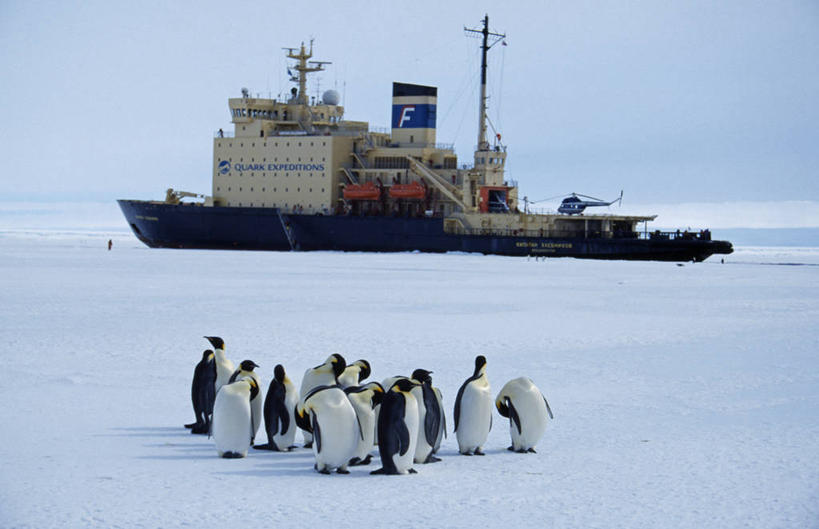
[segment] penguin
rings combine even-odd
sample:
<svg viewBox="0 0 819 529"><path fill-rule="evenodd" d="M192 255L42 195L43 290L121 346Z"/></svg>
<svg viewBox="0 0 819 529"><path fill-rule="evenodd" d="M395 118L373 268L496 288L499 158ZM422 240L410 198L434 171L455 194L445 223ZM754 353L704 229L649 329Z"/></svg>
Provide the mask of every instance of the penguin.
<svg viewBox="0 0 819 529"><path fill-rule="evenodd" d="M301 382L300 395L302 401L314 388L325 385L329 386L336 385L338 376L342 374L346 367L345 359L339 354L331 354L322 365L307 369ZM312 445L312 435L308 430L303 430L304 446L309 449Z"/></svg>
<svg viewBox="0 0 819 529"><path fill-rule="evenodd" d="M192 403L196 418L195 422L190 424L186 424L185 427L191 429L191 434L204 434L209 432L215 394L214 384L216 376L216 371L213 351L208 349L203 352L202 358L195 368L192 381L191 390Z"/></svg>
<svg viewBox="0 0 819 529"><path fill-rule="evenodd" d="M344 389L350 387L361 385L362 381L369 377L371 373L371 367L368 361L363 359L359 359L353 363L346 366L346 367L342 374L338 376L338 385Z"/></svg>
<svg viewBox="0 0 819 529"><path fill-rule="evenodd" d="M512 445L507 449L520 453L535 453L535 445L543 436L548 420L554 418L546 399L530 379L526 377L520 377L509 381L505 384L495 399L495 404L500 415L509 418Z"/></svg>
<svg viewBox="0 0 819 529"><path fill-rule="evenodd" d="M251 360L245 360L240 363L240 367L233 372L228 381L228 385L241 378L245 378L249 377L254 379L258 387L262 387L261 382L258 376L254 371L254 368L259 367L256 363ZM260 393L251 401L251 405L253 429L251 441L252 446L255 441L255 436L262 421L262 397Z"/></svg>
<svg viewBox="0 0 819 529"><path fill-rule="evenodd" d="M334 469L341 474L349 474L347 467L357 448L360 440L363 436L353 405L340 387L334 385L315 388L297 405L296 413L300 427L311 430L314 440L312 446L316 462L314 467L319 473L328 474Z"/></svg>
<svg viewBox="0 0 819 529"><path fill-rule="evenodd" d="M408 379L408 377L400 375L389 377L382 380L381 385L384 389L386 393L392 387L394 383L401 379ZM375 414L376 426L380 413L381 406L379 402L374 408ZM378 433L376 427L375 440L375 444L378 445Z"/></svg>
<svg viewBox="0 0 819 529"><path fill-rule="evenodd" d="M372 382L362 386L355 386L344 389L356 413L362 432L362 437L354 454L349 463L352 466L370 464L372 457L370 453L374 445L376 418L374 407L381 402L384 392L383 386L376 382Z"/></svg>
<svg viewBox="0 0 819 529"><path fill-rule="evenodd" d="M377 427L379 442L378 446L382 467L370 474L386 474L390 475L416 473L412 466L418 438L418 405L412 393L413 387L418 386L418 382L405 378L401 378L390 387L383 397Z"/></svg>
<svg viewBox="0 0 819 529"><path fill-rule="evenodd" d="M482 355L478 355L475 360L474 374L462 384L457 395L454 410L455 431L460 453L464 455L484 455L482 448L492 427L492 397L490 391L490 385L486 373L486 358Z"/></svg>
<svg viewBox="0 0 819 529"><path fill-rule="evenodd" d="M278 364L274 369L274 378L270 383L264 403L264 420L268 443L263 445L254 445L254 449L280 451L289 451L293 449L297 426L295 420L295 409L299 399L295 386L287 376L282 365Z"/></svg>
<svg viewBox="0 0 819 529"><path fill-rule="evenodd" d="M229 379L235 370L235 367L232 361L227 358L224 351L224 341L219 337L208 337L204 337L209 341L214 348L214 352L216 367L216 371L215 392L218 393L219 389L225 384L227 384Z"/></svg>
<svg viewBox="0 0 819 529"><path fill-rule="evenodd" d="M225 384L216 395L214 406L211 432L216 445L218 456L225 458L241 458L245 457L250 446L253 427L252 422L251 401L258 397L259 387L256 381L250 377L244 377L230 384Z"/></svg>
<svg viewBox="0 0 819 529"><path fill-rule="evenodd" d="M420 384L412 388L412 393L415 397L418 405L419 424L418 433L418 439L414 456L414 463L424 464L441 461L432 454L440 447L442 432L445 428L445 420L440 398L440 392L436 392L432 386L431 372L423 369L416 369L413 373L411 378Z"/></svg>

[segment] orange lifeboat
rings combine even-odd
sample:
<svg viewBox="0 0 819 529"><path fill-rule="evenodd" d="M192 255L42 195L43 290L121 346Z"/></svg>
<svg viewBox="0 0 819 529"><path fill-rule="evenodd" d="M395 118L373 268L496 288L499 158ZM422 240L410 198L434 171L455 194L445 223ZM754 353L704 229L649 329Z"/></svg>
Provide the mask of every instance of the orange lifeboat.
<svg viewBox="0 0 819 529"><path fill-rule="evenodd" d="M393 184L389 190L389 197L397 199L416 199L423 200L426 196L426 189L420 182L414 182L407 184Z"/></svg>
<svg viewBox="0 0 819 529"><path fill-rule="evenodd" d="M346 186L343 190L343 197L347 200L378 200L381 195L381 189L371 182L367 182L363 184L351 184Z"/></svg>

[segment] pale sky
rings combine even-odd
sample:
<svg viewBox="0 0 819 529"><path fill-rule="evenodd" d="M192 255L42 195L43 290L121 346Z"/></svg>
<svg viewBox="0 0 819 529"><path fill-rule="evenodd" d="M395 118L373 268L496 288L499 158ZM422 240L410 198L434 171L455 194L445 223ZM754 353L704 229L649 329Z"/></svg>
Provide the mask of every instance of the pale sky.
<svg viewBox="0 0 819 529"><path fill-rule="evenodd" d="M288 92L283 49L315 37L315 59L333 62L309 88L312 94L335 86L343 95L347 119L368 121L373 128L389 126L392 81L438 86L438 142L454 143L461 163L470 162L477 135L478 41L464 35L463 26L476 27L487 12L493 32L506 33L508 46L495 46L490 53L490 117L509 149L508 178L519 181L520 195L534 200L575 192L612 199L623 189L628 205L819 200L819 2L644 1L442 2L6 2L0 3L0 109L5 125L0 131L0 152L6 168L0 180L0 200L105 201L120 198L161 199L167 187L210 193L213 131L232 129L226 99L239 96L242 86L262 95Z"/></svg>

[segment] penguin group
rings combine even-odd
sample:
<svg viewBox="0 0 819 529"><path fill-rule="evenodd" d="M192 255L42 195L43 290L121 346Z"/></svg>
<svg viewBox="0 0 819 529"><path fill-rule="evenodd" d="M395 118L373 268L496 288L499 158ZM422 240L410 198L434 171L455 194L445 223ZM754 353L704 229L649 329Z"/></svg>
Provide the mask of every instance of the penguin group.
<svg viewBox="0 0 819 529"><path fill-rule="evenodd" d="M340 353L331 354L320 364L305 371L298 391L281 364L276 364L266 395L262 397L260 376L256 371L260 366L251 360L241 361L237 369L226 354L224 340L216 336L205 336L212 348L204 351L194 370L190 393L196 421L185 425L192 433L209 435L215 442L217 454L224 458L244 458L250 449L286 452L296 449L296 429L302 429L304 448L313 450L315 472L348 474L350 467L370 465L377 449L381 467L369 473L393 475L417 473L414 466L442 461L437 455L447 431L442 392L432 382L432 371L418 367L408 376L391 376L379 382L367 380L372 373L370 362L362 358L348 365ZM553 415L546 398L528 377L519 377L506 383L494 399L494 406L501 416L509 420L511 444L507 449L520 453L533 453ZM493 421L493 401L487 373L487 359L482 355L477 355L472 373L459 388L454 405L454 430L460 455L482 455ZM267 443L256 444L256 434L263 421Z"/></svg>

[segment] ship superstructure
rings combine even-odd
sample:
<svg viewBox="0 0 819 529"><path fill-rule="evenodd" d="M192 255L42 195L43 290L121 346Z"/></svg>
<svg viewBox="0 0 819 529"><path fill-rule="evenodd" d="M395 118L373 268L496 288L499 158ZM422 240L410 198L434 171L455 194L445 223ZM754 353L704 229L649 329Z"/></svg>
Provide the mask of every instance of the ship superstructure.
<svg viewBox="0 0 819 529"><path fill-rule="evenodd" d="M327 62L312 61L314 45L286 48L294 85L288 97L280 99L253 98L245 88L240 97L228 99L233 131L218 130L213 140L212 194L197 205L180 201L191 193L168 190L165 202L119 201L136 235L150 246L268 249L325 249L395 251L470 251L516 255L565 255L600 258L699 260L730 247L713 244L707 231L682 235L640 233L637 224L655 219L651 216L530 214L519 210L517 185L505 177L507 150L498 133L487 136L486 99L486 53L506 35L490 32L487 16L480 30L463 28L481 37L482 57L477 146L470 164L459 164L453 146L436 143L437 87L394 81L390 132L373 131L367 122L347 120L338 92L328 89L320 98L307 96L307 75L323 70Z"/></svg>

